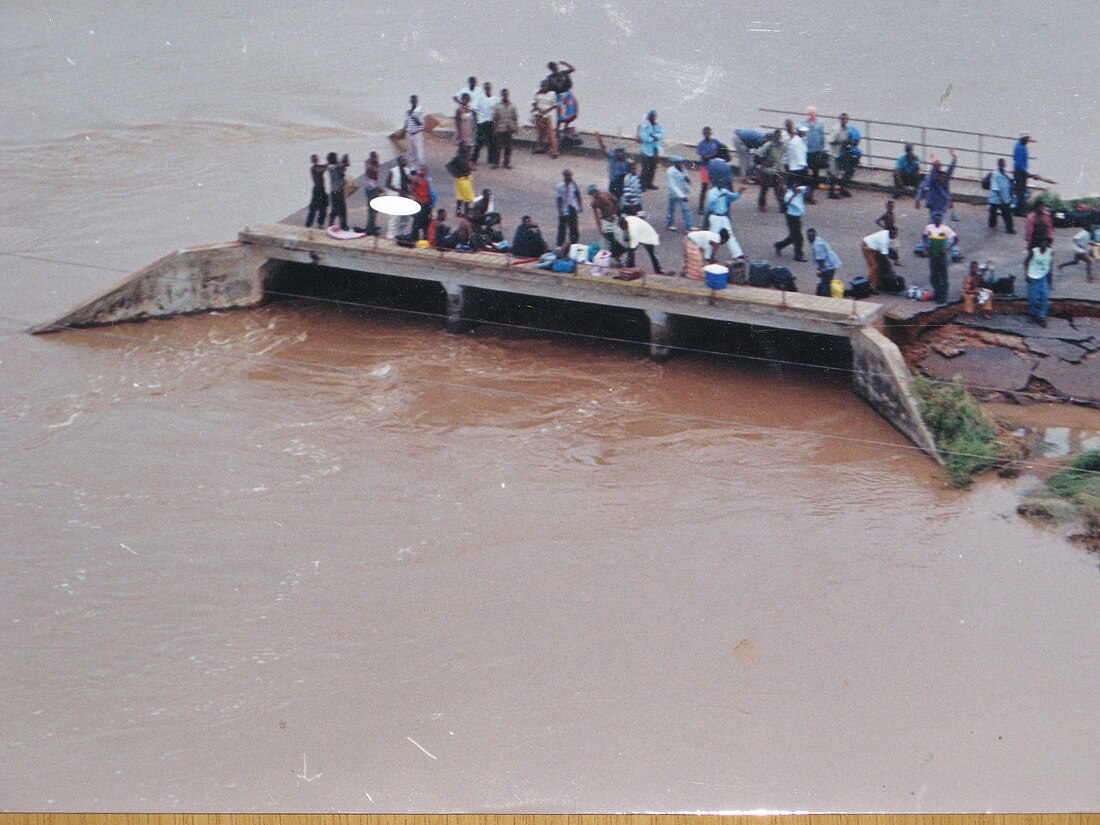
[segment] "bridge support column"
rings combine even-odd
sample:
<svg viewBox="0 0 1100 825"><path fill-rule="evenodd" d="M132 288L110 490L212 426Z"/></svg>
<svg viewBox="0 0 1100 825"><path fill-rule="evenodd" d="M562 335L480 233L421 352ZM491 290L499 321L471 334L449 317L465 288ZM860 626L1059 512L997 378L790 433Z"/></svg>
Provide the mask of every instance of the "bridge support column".
<svg viewBox="0 0 1100 825"><path fill-rule="evenodd" d="M457 284L443 284L446 294L446 310L447 318L445 328L446 332L453 334L460 334L466 332L470 327L470 323L466 319L465 312L467 305L464 287Z"/></svg>
<svg viewBox="0 0 1100 825"><path fill-rule="evenodd" d="M669 358L672 333L671 319L667 313L655 310L645 310L650 326L650 357L656 361L662 361Z"/></svg>

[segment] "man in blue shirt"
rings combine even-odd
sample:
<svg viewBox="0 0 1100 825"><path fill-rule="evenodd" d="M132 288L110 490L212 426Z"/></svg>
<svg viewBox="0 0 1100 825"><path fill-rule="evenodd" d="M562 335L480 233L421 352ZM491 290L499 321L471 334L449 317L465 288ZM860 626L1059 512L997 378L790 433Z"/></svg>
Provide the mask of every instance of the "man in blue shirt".
<svg viewBox="0 0 1100 825"><path fill-rule="evenodd" d="M1011 209L1012 193L1012 182L1005 172L1006 163L1004 158L999 158L996 170L990 174L990 193L987 200L989 206L988 227L993 230L996 226L998 212L1002 217L1007 234L1015 234Z"/></svg>
<svg viewBox="0 0 1100 825"><path fill-rule="evenodd" d="M675 155L671 160L672 165L667 169L668 191L668 205L666 223L668 230L675 231L675 213L677 209L681 212L685 231L696 230L688 203L690 196L690 181L684 169L684 158Z"/></svg>
<svg viewBox="0 0 1100 825"><path fill-rule="evenodd" d="M894 181L894 198L899 198L910 188L914 190L920 185L920 159L916 154L912 145L907 143L904 148L904 153L897 158L893 177Z"/></svg>
<svg viewBox="0 0 1100 825"><path fill-rule="evenodd" d="M807 190L807 186L789 186L783 198L785 206L785 216L788 228L788 235L782 240L773 244L777 258L781 256L782 249L789 245L793 245L795 252L794 261L804 262L807 260L803 253L802 218L805 213L804 197Z"/></svg>
<svg viewBox="0 0 1100 825"><path fill-rule="evenodd" d="M1031 139L1027 133L1022 133L1014 148L1013 158L1014 162L1013 179L1016 202L1015 213L1016 217L1023 217L1027 215L1027 180L1029 176L1029 154L1027 146Z"/></svg>
<svg viewBox="0 0 1100 825"><path fill-rule="evenodd" d="M596 136L598 147L608 156L608 190L618 198L622 198L624 178L629 171L631 162L623 147L617 147L613 150L608 150L601 135L597 132Z"/></svg>
<svg viewBox="0 0 1100 825"><path fill-rule="evenodd" d="M730 204L740 199L747 188L742 185L736 193L714 183L707 199L708 218L707 227L710 232L720 233L723 228L729 232L729 238L727 244L732 258L740 258L744 254L741 247L734 234L729 212Z"/></svg>
<svg viewBox="0 0 1100 825"><path fill-rule="evenodd" d="M824 126L818 119L816 107L810 105L807 109L807 117L801 125L806 128L807 165L812 175L812 180L809 185L809 190L805 199L808 204L814 203L814 194L819 188L819 181L821 170L829 168L830 163L825 141L825 131Z"/></svg>
<svg viewBox="0 0 1100 825"><path fill-rule="evenodd" d="M697 145L697 153L700 159L701 169L700 179L701 187L698 207L700 214L704 208L706 194L710 182L707 165L711 159L718 157L721 146L718 140L712 138L712 129L708 126L702 129L703 139Z"/></svg>
<svg viewBox="0 0 1100 825"><path fill-rule="evenodd" d="M650 110L647 114L646 120L639 128L638 134L641 145L642 158L641 179L643 187L648 190L654 190L658 188L653 183L659 156L662 150L665 133L663 126L658 123L656 110Z"/></svg>

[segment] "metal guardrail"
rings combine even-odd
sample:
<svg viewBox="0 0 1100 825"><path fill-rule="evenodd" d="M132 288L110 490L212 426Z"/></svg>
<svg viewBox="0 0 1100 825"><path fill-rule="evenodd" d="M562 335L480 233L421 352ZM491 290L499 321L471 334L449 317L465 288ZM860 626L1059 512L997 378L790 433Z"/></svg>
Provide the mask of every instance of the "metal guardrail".
<svg viewBox="0 0 1100 825"><path fill-rule="evenodd" d="M947 163L946 151L953 149L959 154L954 177L977 181L994 168L998 157L1005 157L1010 171L1013 152L1017 137L962 130L855 117L850 116L849 121L862 131L861 147L863 154L861 162L864 167L891 171L905 144L912 143L924 166L930 162L929 150L941 150L941 161ZM759 112L788 116L797 124L805 118L805 112L760 107ZM876 154L873 147L880 144L897 148L893 155ZM832 123L838 121L840 116L818 113L818 119ZM962 136L962 138L941 137L941 135ZM1037 160L1035 155L1029 155L1029 161ZM774 124L760 128L777 128Z"/></svg>

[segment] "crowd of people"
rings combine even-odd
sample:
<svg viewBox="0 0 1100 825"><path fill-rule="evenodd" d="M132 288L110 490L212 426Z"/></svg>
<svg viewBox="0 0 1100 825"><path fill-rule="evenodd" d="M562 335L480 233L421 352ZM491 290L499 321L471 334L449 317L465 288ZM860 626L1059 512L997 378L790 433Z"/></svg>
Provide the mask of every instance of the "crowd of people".
<svg viewBox="0 0 1100 825"><path fill-rule="evenodd" d="M607 160L607 186L589 185L582 191L569 168L555 187L556 237L552 247L533 216L523 215L509 245L503 236L501 218L489 189L477 194L473 179L483 152L490 169L512 169L514 139L522 119L507 87L495 95L492 83L472 76L454 96L454 154L444 166L454 182L455 204L451 216L436 204L439 196L429 170L423 132L430 126L417 96L411 95L403 126L408 149L386 173L374 151L366 162L364 178L368 210L367 234L383 233L404 243L465 249L508 248L514 256L536 258L554 250L564 258L580 240L580 214L588 209L611 262L626 277L637 277L635 250L645 248L655 273L666 274L656 253L661 238L650 221L662 212L643 203L656 190L661 159L666 160L664 216L666 231L684 231L684 276L700 278L706 265L720 262L743 271L749 262L735 232L730 208L755 185L757 210L767 212L770 192L784 218L786 234L772 245L777 259L790 247L794 261L812 263L819 275L816 294L837 297L847 291L838 275L843 264L829 242L816 230L803 231L803 223L819 192L834 201L852 196L849 185L860 164L862 135L844 112L829 130L811 105L800 123L788 119L780 129L734 129L730 147L715 138L711 127L704 127L693 160L665 153L666 132L655 110L648 111L637 129L638 154L633 158L623 146L607 147L598 133L595 140ZM948 264L960 258L958 233L945 221L957 218L951 187L958 159L953 149L946 164L934 155L925 163L907 143L893 170L893 195L874 230L861 239L868 293L902 291L895 199L908 195L929 213L915 252L927 258L933 302L948 301ZM1044 325L1049 301L1054 227L1046 207L1037 202L1028 210L1027 199L1030 136L1022 133L1013 150L1011 175L1004 157L982 183L988 191L988 226L1016 235L1015 218L1026 216L1025 278L1029 294L1029 315ZM557 158L579 110L573 88L573 64L552 61L531 101L529 116L538 136L531 152ZM325 163L311 157L312 195L305 225L333 225L348 229L344 180L349 158L329 152ZM410 219L392 215L383 230L369 201L384 193L415 199L421 210ZM1074 235L1074 256L1058 270L1084 262L1090 281L1092 253L1100 238L1100 230L1092 226ZM976 261L964 282L963 297L989 299L973 281ZM696 206L689 167L698 168L699 192Z"/></svg>

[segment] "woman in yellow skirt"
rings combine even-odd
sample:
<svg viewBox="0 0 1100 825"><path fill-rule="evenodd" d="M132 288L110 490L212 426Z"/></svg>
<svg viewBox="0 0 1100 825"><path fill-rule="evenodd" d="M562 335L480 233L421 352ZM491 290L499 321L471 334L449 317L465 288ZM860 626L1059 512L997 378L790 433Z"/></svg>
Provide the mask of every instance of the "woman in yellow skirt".
<svg viewBox="0 0 1100 825"><path fill-rule="evenodd" d="M456 215L463 215L476 196L473 185L471 165L468 159L468 149L464 146L459 146L458 150L446 167L448 171L455 179Z"/></svg>

